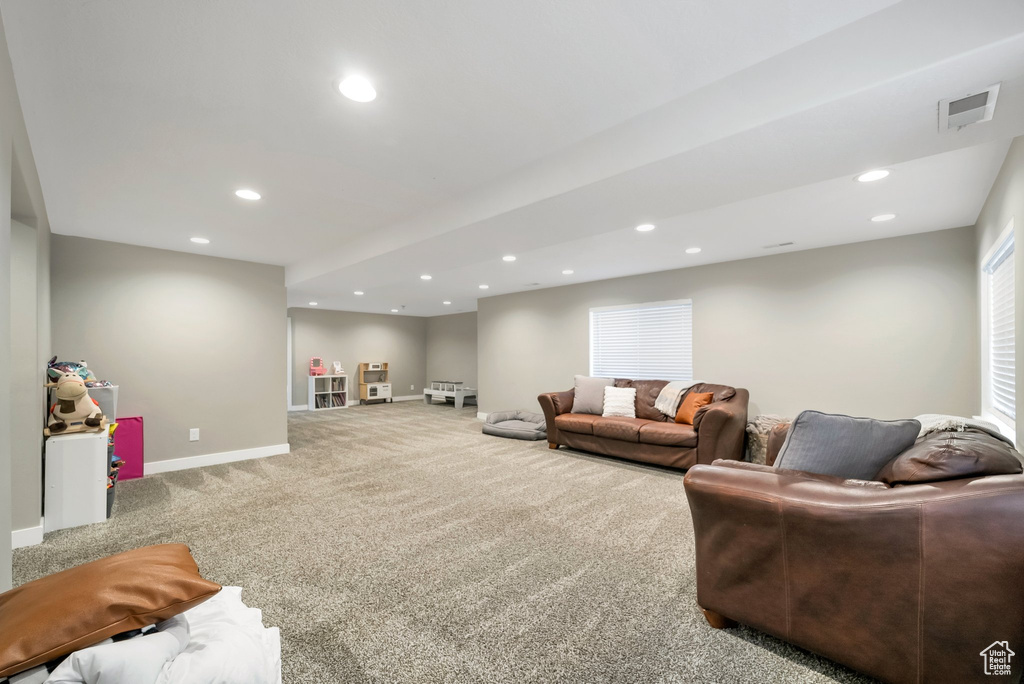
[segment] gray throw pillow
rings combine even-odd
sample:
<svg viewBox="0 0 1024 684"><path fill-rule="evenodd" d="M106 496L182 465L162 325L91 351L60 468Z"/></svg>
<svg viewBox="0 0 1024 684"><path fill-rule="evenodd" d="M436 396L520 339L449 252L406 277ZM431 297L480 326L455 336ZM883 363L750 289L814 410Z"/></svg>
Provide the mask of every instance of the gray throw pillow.
<svg viewBox="0 0 1024 684"><path fill-rule="evenodd" d="M884 465L914 444L921 427L920 423L913 419L887 421L821 413L817 411L804 411L793 421L775 464L776 468L802 471L851 479L871 480Z"/></svg>
<svg viewBox="0 0 1024 684"><path fill-rule="evenodd" d="M572 413L580 413L595 414L599 415L603 413L604 393L604 388L608 386L614 386L614 379L592 377L580 375L575 375L574 397Z"/></svg>

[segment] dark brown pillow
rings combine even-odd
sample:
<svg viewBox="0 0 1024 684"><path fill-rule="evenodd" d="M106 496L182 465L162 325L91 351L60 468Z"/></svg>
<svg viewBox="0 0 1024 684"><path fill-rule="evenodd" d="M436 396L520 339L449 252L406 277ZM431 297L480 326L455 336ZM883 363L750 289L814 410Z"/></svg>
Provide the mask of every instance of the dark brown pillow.
<svg viewBox="0 0 1024 684"><path fill-rule="evenodd" d="M187 546L183 544L164 544L128 551L88 563L29 582L0 595L0 677L14 674L91 645L117 634L151 625L179 614L215 595L222 587L202 578Z"/></svg>
<svg viewBox="0 0 1024 684"><path fill-rule="evenodd" d="M961 432L953 431L935 432L918 439L916 443L886 464L873 479L892 485L922 483L993 475L1021 473L1024 469L1019 453L1008 444L982 431L969 429Z"/></svg>

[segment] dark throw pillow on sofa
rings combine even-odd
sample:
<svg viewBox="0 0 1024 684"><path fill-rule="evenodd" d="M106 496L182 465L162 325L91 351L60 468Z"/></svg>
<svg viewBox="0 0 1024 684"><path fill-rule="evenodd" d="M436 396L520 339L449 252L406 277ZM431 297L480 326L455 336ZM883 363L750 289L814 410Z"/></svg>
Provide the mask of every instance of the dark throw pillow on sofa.
<svg viewBox="0 0 1024 684"><path fill-rule="evenodd" d="M803 471L852 479L871 480L885 464L914 444L922 425L915 419L887 421L821 413L817 411L803 411L793 422L775 464L776 468Z"/></svg>
<svg viewBox="0 0 1024 684"><path fill-rule="evenodd" d="M891 485L920 483L1006 474L1016 474L1024 472L1020 454L1010 445L979 430L968 429L964 431L944 431L927 434L906 450L886 464L874 478Z"/></svg>

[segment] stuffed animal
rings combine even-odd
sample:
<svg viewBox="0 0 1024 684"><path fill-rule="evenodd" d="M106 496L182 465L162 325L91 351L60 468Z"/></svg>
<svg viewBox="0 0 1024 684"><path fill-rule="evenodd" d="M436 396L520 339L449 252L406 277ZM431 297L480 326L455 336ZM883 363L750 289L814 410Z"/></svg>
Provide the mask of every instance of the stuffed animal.
<svg viewBox="0 0 1024 684"><path fill-rule="evenodd" d="M52 434L64 432L70 425L83 422L85 426L95 428L101 425L104 417L97 402L89 396L84 380L78 373L71 372L62 374L57 381L55 390L56 402L51 408L47 426Z"/></svg>

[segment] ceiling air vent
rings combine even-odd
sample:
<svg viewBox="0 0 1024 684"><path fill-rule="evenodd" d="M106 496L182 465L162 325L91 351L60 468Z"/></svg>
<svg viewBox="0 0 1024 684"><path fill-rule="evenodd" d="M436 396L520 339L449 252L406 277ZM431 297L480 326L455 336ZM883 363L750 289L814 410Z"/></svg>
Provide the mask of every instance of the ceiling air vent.
<svg viewBox="0 0 1024 684"><path fill-rule="evenodd" d="M776 243L763 246L763 249L774 249L778 248L791 246L796 243L790 241L788 242Z"/></svg>
<svg viewBox="0 0 1024 684"><path fill-rule="evenodd" d="M982 91L970 94L959 98L943 100L939 101L939 118L938 125L939 133L945 133L959 130L965 126L991 120L993 116L1000 85L997 83Z"/></svg>

